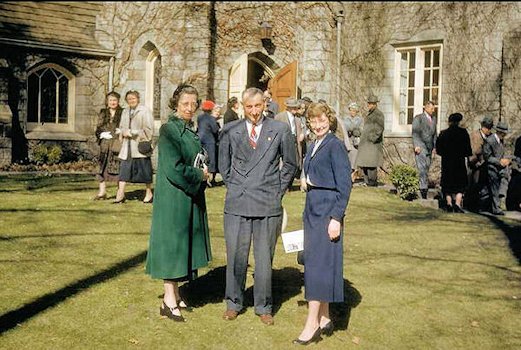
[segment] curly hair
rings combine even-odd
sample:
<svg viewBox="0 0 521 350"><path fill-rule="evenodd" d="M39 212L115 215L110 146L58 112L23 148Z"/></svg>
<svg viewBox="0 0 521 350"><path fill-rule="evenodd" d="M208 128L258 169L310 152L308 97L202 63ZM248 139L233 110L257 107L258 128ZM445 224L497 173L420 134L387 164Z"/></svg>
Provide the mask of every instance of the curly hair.
<svg viewBox="0 0 521 350"><path fill-rule="evenodd" d="M323 114L327 116L329 123L331 132L335 132L337 130L338 124L335 112L332 108L325 103L320 102L316 103L311 103L307 109L306 122L307 127L311 130L310 120L319 117Z"/></svg>
<svg viewBox="0 0 521 350"><path fill-rule="evenodd" d="M196 95L197 103L197 108L199 107L200 103L200 101L198 91L195 87L195 86L185 83L181 83L176 89L174 92L172 97L169 102L169 106L173 111L177 111L177 107L180 99L183 94Z"/></svg>

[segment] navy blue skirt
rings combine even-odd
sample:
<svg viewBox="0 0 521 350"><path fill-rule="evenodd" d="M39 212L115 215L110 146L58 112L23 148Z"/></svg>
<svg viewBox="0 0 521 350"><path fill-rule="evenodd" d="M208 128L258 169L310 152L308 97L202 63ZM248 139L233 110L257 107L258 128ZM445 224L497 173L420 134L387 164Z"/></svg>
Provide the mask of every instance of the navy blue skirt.
<svg viewBox="0 0 521 350"><path fill-rule="evenodd" d="M305 299L309 301L334 302L344 302L343 257L343 232L341 232L340 240L336 242L331 242L328 233L328 227L330 220L330 215L336 200L337 192L331 190L321 189L312 189L307 192L306 197L306 202L303 216L304 228L304 271Z"/></svg>
<svg viewBox="0 0 521 350"><path fill-rule="evenodd" d="M129 158L129 159L121 161L120 166L119 181L134 183L143 183L148 184L153 182L153 172L151 158Z"/></svg>

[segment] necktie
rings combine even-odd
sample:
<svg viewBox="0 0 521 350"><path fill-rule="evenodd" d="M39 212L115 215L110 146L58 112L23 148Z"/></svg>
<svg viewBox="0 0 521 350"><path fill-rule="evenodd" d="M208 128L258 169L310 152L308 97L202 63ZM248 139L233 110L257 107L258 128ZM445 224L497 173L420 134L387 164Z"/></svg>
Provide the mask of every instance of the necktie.
<svg viewBox="0 0 521 350"><path fill-rule="evenodd" d="M251 133L249 138L249 142L252 148L255 149L256 147L257 133L256 135L255 126L257 125L253 124L252 125Z"/></svg>

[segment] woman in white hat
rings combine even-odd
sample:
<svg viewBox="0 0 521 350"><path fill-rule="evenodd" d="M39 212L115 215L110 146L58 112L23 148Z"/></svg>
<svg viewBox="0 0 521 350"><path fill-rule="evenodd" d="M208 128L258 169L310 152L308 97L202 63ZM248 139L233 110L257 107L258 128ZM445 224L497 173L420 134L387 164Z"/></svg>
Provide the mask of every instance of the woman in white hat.
<svg viewBox="0 0 521 350"><path fill-rule="evenodd" d="M344 125L350 139L351 143L353 147L349 152L349 159L351 164L352 170L351 176L353 183L357 177L358 171L355 165L356 160L358 152L358 146L360 142L360 137L362 132L363 126L363 118L359 115L360 107L356 102L351 102L348 107L349 114L344 118Z"/></svg>

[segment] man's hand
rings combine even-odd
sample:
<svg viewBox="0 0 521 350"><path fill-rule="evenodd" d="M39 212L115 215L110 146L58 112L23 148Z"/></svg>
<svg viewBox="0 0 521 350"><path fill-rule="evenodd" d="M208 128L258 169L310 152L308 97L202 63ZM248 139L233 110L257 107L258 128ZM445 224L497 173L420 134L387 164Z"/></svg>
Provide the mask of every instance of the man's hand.
<svg viewBox="0 0 521 350"><path fill-rule="evenodd" d="M334 219L331 219L328 228L328 234L330 238L331 241L334 242L338 241L340 237L340 230L341 226L340 222Z"/></svg>
<svg viewBox="0 0 521 350"><path fill-rule="evenodd" d="M422 149L418 146L417 145L414 149L415 154L420 154L421 150Z"/></svg>
<svg viewBox="0 0 521 350"><path fill-rule="evenodd" d="M501 160L500 158L500 163L502 167L506 167L511 164L511 160L506 158L502 158Z"/></svg>

